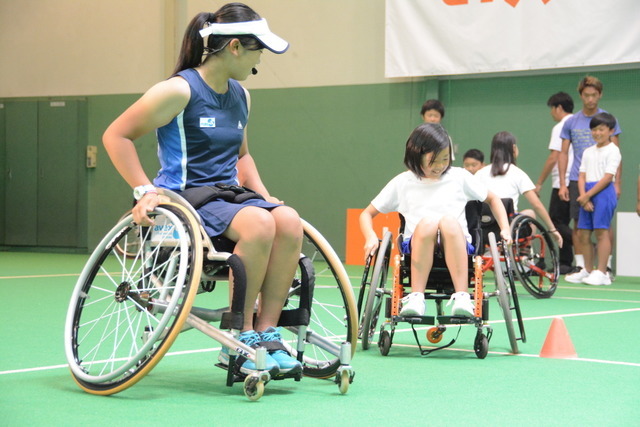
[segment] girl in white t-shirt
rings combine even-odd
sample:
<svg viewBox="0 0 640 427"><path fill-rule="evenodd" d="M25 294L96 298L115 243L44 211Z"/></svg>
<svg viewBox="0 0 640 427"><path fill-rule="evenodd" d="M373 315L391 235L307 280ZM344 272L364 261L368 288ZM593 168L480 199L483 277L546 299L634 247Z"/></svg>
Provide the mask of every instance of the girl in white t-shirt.
<svg viewBox="0 0 640 427"><path fill-rule="evenodd" d="M555 228L546 209L535 192L536 186L525 172L516 166L516 160L518 153L515 136L508 132L503 131L496 134L492 139L490 159L491 163L478 171L475 176L479 178L485 185L501 199L512 198L515 212L536 218L536 213L547 226L549 231L560 247L562 246L562 238L560 234ZM518 200L522 193L534 209L518 210Z"/></svg>
<svg viewBox="0 0 640 427"><path fill-rule="evenodd" d="M402 246L403 253L411 253L411 293L402 299L401 316L423 316L425 312L424 293L433 262L436 245L443 247L446 263L451 275L454 287L452 315L472 317L475 310L468 291L468 255L473 252L465 215L465 207L468 201L479 200L489 204L500 226L502 238L510 242L510 233L507 216L502 201L465 169L451 166L451 148L446 130L439 124L425 123L416 128L410 136L406 144L404 163L409 170L398 175L387 184L360 216L360 226L365 238L365 257L372 255L378 247L379 241L372 225L373 218L380 213L398 212L404 216L406 222L404 233L406 240Z"/></svg>

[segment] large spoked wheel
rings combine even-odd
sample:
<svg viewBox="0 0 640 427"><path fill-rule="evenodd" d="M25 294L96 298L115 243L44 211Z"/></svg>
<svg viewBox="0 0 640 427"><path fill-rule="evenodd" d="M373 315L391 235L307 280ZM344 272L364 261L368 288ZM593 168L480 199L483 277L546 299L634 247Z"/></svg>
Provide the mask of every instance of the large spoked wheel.
<svg viewBox="0 0 640 427"><path fill-rule="evenodd" d="M510 226L513 240L513 254L518 278L527 291L536 298L550 298L555 292L559 278L559 261L557 249L550 235L538 221L526 215L518 215Z"/></svg>
<svg viewBox="0 0 640 427"><path fill-rule="evenodd" d="M348 275L338 256L323 236L312 226L303 220L304 236L302 251L303 256L296 281L310 280L313 284L313 296L311 305L310 322L304 337L306 344L303 355L303 374L310 377L325 378L334 377L340 365L340 351L342 342L349 342L351 346L351 357L355 354L358 329L356 302ZM287 327L282 333L285 345L292 355L297 358L298 327ZM299 293L292 289L284 309L300 307ZM308 274L311 278L304 278Z"/></svg>
<svg viewBox="0 0 640 427"><path fill-rule="evenodd" d="M498 301L502 311L512 351L515 355L519 352L518 348L517 339L512 319L512 290L506 286L504 279L505 278L500 261L500 256L494 233L489 233L489 238L490 250L494 265L494 273L498 297Z"/></svg>
<svg viewBox="0 0 640 427"><path fill-rule="evenodd" d="M188 314L198 289L202 264L202 244L198 225L192 215L182 206L171 204L157 206L152 215L156 224L150 227L137 226L130 215L123 217L101 241L90 257L75 286L68 309L65 327L65 353L74 379L82 389L93 394L107 395L119 392L135 384L157 364L177 337ZM135 255L119 248L139 247ZM130 246L132 237L138 241Z"/></svg>
<svg viewBox="0 0 640 427"><path fill-rule="evenodd" d="M362 348L365 350L369 348L373 337L375 333L384 297L384 291L388 274L390 257L392 245L391 243L392 233L387 230L384 235L377 252L374 268L370 285L368 290L366 303L362 315L362 321L360 331Z"/></svg>

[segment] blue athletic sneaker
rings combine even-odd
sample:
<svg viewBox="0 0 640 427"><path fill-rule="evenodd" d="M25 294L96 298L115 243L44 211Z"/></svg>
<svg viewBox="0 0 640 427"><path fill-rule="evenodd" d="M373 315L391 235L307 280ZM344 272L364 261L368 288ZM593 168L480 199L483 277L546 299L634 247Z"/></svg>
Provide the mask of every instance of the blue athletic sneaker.
<svg viewBox="0 0 640 427"><path fill-rule="evenodd" d="M251 330L240 333L238 340L250 347L255 348L259 347L262 340L260 336L257 332ZM236 358L236 363L244 359L244 361L240 367L240 372L246 375L248 375L256 371L256 366L254 362L241 356L237 355ZM271 375L276 375L279 371L279 363L268 354L267 353L266 362L266 367L265 369L269 371ZM229 366L229 348L223 346L218 357L219 362L225 366Z"/></svg>
<svg viewBox="0 0 640 427"><path fill-rule="evenodd" d="M280 374L292 374L300 372L302 369L301 363L290 355L282 343L282 338L280 332L279 333L280 328L269 327L269 328L259 334L262 340L262 345L267 348L269 355L278 363Z"/></svg>

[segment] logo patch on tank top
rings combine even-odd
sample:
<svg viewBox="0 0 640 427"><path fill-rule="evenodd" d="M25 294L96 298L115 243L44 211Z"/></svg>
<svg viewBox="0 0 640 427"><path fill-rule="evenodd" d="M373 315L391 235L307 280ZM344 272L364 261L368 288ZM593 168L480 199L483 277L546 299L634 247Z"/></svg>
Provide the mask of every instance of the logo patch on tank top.
<svg viewBox="0 0 640 427"><path fill-rule="evenodd" d="M243 126L241 122L242 121L238 121L238 124L237 129L242 130L243 128Z"/></svg>
<svg viewBox="0 0 640 427"><path fill-rule="evenodd" d="M216 122L215 117L211 117L209 118L205 117L201 117L200 120L200 127L203 128L212 128L216 127Z"/></svg>

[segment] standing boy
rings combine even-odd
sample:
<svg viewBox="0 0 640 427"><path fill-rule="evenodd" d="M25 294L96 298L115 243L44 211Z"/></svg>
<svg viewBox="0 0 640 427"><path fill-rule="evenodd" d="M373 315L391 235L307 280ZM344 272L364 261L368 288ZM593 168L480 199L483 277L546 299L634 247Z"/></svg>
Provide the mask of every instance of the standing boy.
<svg viewBox="0 0 640 427"><path fill-rule="evenodd" d="M591 132L596 145L588 148L584 151L580 168L578 184L579 195L577 201L580 206L578 226L578 237L583 248L590 243L592 231L595 233L597 243L598 265L597 269L591 269L593 264L593 251L584 251L585 266L590 275L582 279L582 283L590 285L610 285L611 281L606 273L608 259L611 253L611 240L609 234L609 229L617 204L617 197L614 185L616 174L621 161L621 154L618 146L612 143L612 137L615 131L616 119L610 113L599 113L593 117L590 123Z"/></svg>
<svg viewBox="0 0 640 427"><path fill-rule="evenodd" d="M578 194L578 180L579 170L584 150L596 144L591 135L590 124L591 118L597 114L605 111L598 107L598 103L602 96L603 85L595 76L585 76L578 85L578 91L583 104L583 108L566 121L561 133L562 143L562 150L559 156L558 162L560 186L558 194L561 199L570 203L570 213L574 223L573 237L576 267L577 271L564 277L566 281L574 283L582 283L582 279L589 275L585 267L585 259L584 255L586 251L593 251L590 243L583 248L577 237L577 225L579 213L579 205L577 201ZM573 147L573 163L570 171L568 184L565 178L568 162L569 147ZM622 132L617 122L611 139L618 146L618 135ZM620 173L615 183L616 193L619 197L620 191Z"/></svg>
<svg viewBox="0 0 640 427"><path fill-rule="evenodd" d="M560 186L558 167L558 158L562 148L562 139L560 135L565 122L573 115L574 102L570 95L564 92L559 92L552 95L547 102L551 116L556 123L553 127L548 147L549 154L537 181L535 191L538 195L547 177L551 174L552 191L549 204L549 214L555 227L561 235L564 243L559 252L560 274L566 274L572 272L573 256L573 250L572 231L569 225L571 221L569 202L561 199L558 194ZM567 172L564 177L566 182L569 178L569 171L573 162L573 149L569 146Z"/></svg>

